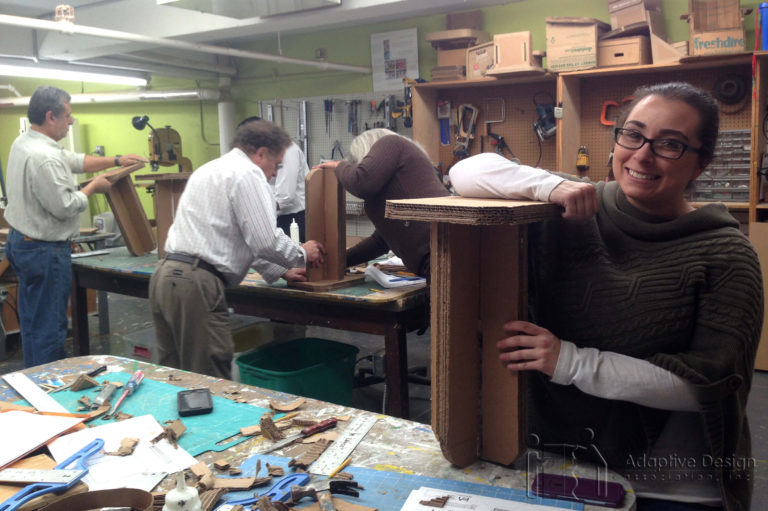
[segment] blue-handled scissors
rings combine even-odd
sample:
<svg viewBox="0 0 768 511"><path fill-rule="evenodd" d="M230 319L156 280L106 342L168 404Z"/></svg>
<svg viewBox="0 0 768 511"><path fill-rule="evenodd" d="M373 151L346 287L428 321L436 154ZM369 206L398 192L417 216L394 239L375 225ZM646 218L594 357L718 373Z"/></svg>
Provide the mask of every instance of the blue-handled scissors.
<svg viewBox="0 0 768 511"><path fill-rule="evenodd" d="M73 486L88 473L88 469L85 463L87 459L101 450L105 442L101 439L95 439L83 448L64 461L55 466L53 470L73 468L82 472L74 476L65 483L40 482L28 485L7 500L0 504L0 511L13 511L19 508L25 503L40 496L50 493L56 493L68 490ZM74 464L74 467L69 467Z"/></svg>
<svg viewBox="0 0 768 511"><path fill-rule="evenodd" d="M309 474L305 473L296 473L284 478L273 485L267 492L256 497L252 497L236 500L227 501L215 509L215 511L225 511L230 509L236 505L249 506L257 503L260 498L267 496L274 502L284 502L288 501L291 495L291 487L295 485L304 486L309 482L310 478Z"/></svg>

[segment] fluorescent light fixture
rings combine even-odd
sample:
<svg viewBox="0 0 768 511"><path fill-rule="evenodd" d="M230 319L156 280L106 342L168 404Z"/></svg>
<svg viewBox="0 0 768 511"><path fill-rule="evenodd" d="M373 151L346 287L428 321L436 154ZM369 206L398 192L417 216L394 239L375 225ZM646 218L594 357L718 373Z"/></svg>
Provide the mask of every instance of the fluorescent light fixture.
<svg viewBox="0 0 768 511"><path fill-rule="evenodd" d="M123 85L142 86L147 86L147 79L136 76L118 75L99 73L66 70L58 68L48 68L36 66L20 66L0 64L0 76L6 76L39 78L55 80L60 80L88 82Z"/></svg>

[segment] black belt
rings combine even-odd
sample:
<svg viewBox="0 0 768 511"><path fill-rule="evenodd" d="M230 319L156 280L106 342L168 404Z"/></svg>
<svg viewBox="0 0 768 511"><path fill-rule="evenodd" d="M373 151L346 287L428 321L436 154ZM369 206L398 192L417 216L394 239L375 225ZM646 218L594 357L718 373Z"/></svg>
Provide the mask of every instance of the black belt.
<svg viewBox="0 0 768 511"><path fill-rule="evenodd" d="M222 274L212 265L201 258L177 253L166 253L165 258L169 260L177 261L187 263L191 265L196 266L209 272L221 280L226 286L226 280Z"/></svg>

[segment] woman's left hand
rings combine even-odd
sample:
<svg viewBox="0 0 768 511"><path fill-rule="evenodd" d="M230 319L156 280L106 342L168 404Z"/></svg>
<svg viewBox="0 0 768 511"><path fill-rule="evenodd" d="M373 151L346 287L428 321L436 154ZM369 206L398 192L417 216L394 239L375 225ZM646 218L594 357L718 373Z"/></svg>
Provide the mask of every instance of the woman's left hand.
<svg viewBox="0 0 768 511"><path fill-rule="evenodd" d="M554 373L560 352L561 343L560 339L544 328L529 322L516 320L503 324L503 329L511 335L497 342L497 348L500 352L499 358L509 371L537 370L551 377Z"/></svg>
<svg viewBox="0 0 768 511"><path fill-rule="evenodd" d="M312 167L312 170L317 169L331 169L331 170L336 168L340 162L340 161L329 160Z"/></svg>

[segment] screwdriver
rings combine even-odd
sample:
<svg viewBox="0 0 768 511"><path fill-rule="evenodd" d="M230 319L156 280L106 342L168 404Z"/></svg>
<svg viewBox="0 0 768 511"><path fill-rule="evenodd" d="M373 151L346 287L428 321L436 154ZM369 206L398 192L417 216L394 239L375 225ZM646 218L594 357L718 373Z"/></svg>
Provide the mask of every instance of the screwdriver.
<svg viewBox="0 0 768 511"><path fill-rule="evenodd" d="M115 414L123 402L125 398L133 393L144 378L144 374L141 370L137 370L131 377L127 383L126 382L125 388L122 394L111 410L108 414L104 416L104 419L112 418Z"/></svg>
<svg viewBox="0 0 768 511"><path fill-rule="evenodd" d="M281 448L291 444L297 440L308 437L331 428L335 427L337 423L337 419L333 417L307 427L301 430L300 433L290 436L273 444L258 454L265 454Z"/></svg>

